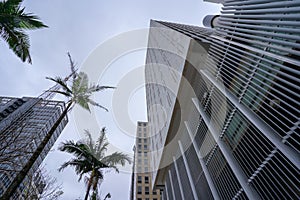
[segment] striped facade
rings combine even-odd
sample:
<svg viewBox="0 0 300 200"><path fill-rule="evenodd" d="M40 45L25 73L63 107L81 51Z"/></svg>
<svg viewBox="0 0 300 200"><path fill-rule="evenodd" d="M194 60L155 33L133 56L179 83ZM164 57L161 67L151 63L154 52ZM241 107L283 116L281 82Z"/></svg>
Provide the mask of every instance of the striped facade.
<svg viewBox="0 0 300 200"><path fill-rule="evenodd" d="M150 48L147 53L146 70L146 88L149 126L152 126L152 144L156 144L161 137L161 146L152 145L152 161L159 164L152 165L158 169L153 173L154 187L164 187L163 199L300 199L299 183L300 153L300 142L299 133L300 115L299 111L300 71L300 50L300 1L244 0L246 1L225 1L217 25L214 29L208 29L185 25L165 22L152 21L151 27L159 27L163 30L150 30L149 37ZM168 87L167 81L161 81L157 72L162 70L152 67L154 63L163 65L176 70L182 76L177 82L179 90L173 90L173 102L169 105L162 102L167 113L165 126L157 132L154 121L157 113L151 111L151 107L162 99L167 99L166 94L162 93L160 88ZM175 45L171 38L167 42L165 37L173 37L171 32L167 35L165 29L182 34L190 39L177 40L177 46L187 46L187 52L180 55L186 61L173 65L173 58L167 56L170 50L167 46ZM156 87L154 83L156 78L161 83ZM162 42L158 41L160 34Z"/></svg>

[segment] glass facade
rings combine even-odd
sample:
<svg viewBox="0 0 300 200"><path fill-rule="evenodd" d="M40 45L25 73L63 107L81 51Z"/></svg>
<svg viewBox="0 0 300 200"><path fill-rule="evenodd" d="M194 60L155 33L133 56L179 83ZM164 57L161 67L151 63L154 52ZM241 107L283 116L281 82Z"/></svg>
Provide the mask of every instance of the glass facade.
<svg viewBox="0 0 300 200"><path fill-rule="evenodd" d="M17 174L23 167L31 157L36 148L39 146L43 139L59 117L65 107L63 102L45 100L38 98L32 98L26 97L20 98L0 97L0 136L1 140L0 149L0 197L14 180ZM66 117L56 130L38 158L32 166L27 176L20 185L14 195L13 199L22 199L23 190L27 192L26 187L33 181L29 179L35 176L34 174L45 157L53 145L68 121ZM32 193L37 191L28 191Z"/></svg>

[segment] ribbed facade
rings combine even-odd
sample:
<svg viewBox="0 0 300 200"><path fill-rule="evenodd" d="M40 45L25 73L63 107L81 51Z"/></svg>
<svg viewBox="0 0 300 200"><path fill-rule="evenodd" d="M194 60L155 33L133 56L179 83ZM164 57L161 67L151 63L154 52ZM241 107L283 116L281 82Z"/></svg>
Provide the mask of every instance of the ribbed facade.
<svg viewBox="0 0 300 200"><path fill-rule="evenodd" d="M180 80L178 93L174 93L179 103L172 106L170 124L166 123L165 140L160 150L162 155L154 162L163 163L169 156L175 161L167 165L158 164L157 172L153 173L155 185L164 185L163 199L300 199L299 179L300 157L300 141L299 134L300 114L299 110L300 104L300 68L299 50L300 44L300 1L244 0L246 1L225 1L217 26L211 34L208 29L191 26L165 22L153 22L151 26L159 26L182 33L190 38L188 51L186 55L186 61L180 68L176 67L180 74L188 81L190 89ZM161 63L157 56L151 59L147 56L149 65L146 69L146 76L158 70L150 67L155 63ZM151 107L155 90L155 84L152 90L146 89L147 103ZM197 58L202 59L204 53L198 54L202 47L207 50L204 61L197 62ZM161 45L155 50L153 46L150 51L162 54ZM155 114L148 109L149 125ZM167 150L170 140L174 142L172 150ZM178 40L176 45L181 46L182 40ZM160 94L160 98L165 99L165 94ZM174 129L175 124L181 124L178 128ZM165 60L173 60L165 56ZM168 137L173 134L177 136Z"/></svg>
<svg viewBox="0 0 300 200"><path fill-rule="evenodd" d="M65 108L65 106L63 102L45 100L38 98L32 98L26 97L20 98L0 97L0 136L1 140L0 147L0 197L14 180L19 170L23 168L35 150L59 117L62 112ZM29 184L33 183L34 175L40 165L53 145L68 121L66 117L61 123L50 140L47 144L38 158L32 166L26 177L18 188L12 199L23 199L23 196L34 196L39 194L37 189L33 191L33 187Z"/></svg>

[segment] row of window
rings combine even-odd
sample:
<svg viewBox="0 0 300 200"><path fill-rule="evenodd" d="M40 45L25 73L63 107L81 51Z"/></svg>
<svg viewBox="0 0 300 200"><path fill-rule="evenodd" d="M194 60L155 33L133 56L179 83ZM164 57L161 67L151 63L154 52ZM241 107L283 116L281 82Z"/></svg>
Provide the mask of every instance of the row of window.
<svg viewBox="0 0 300 200"><path fill-rule="evenodd" d="M150 189L147 185L145 188L145 193L143 194L148 195L150 194ZM137 190L137 194L142 194L142 186L138 186ZM156 191L152 191L152 194L155 195L157 194ZM152 199L155 200L155 199L156 198Z"/></svg>
<svg viewBox="0 0 300 200"><path fill-rule="evenodd" d="M147 176L144 177L144 182L147 183L149 183L149 177ZM138 183L142 183L142 176L138 176L137 181L138 179Z"/></svg>
<svg viewBox="0 0 300 200"><path fill-rule="evenodd" d="M148 163L148 159L144 159L144 164L147 165ZM140 159L138 159L138 164L142 164L142 160Z"/></svg>
<svg viewBox="0 0 300 200"><path fill-rule="evenodd" d="M148 141L147 138L144 138L143 141L145 143L149 142ZM138 140L138 143L142 143L142 139L140 137Z"/></svg>
<svg viewBox="0 0 300 200"><path fill-rule="evenodd" d="M142 123L144 122L138 122L138 126L145 126L143 127L147 126L147 122Z"/></svg>
<svg viewBox="0 0 300 200"><path fill-rule="evenodd" d="M136 173L145 173L149 172L149 168L147 167L144 168L144 171L142 171L142 167L138 166Z"/></svg>
<svg viewBox="0 0 300 200"><path fill-rule="evenodd" d="M140 127L138 127L138 131L142 131L142 128ZM147 130L146 126L145 128L144 126L143 131L146 132Z"/></svg>
<svg viewBox="0 0 300 200"><path fill-rule="evenodd" d="M137 154L137 156L141 157L142 155L142 151L138 151ZM148 152L146 150L144 153L145 158L146 157L148 156Z"/></svg>
<svg viewBox="0 0 300 200"><path fill-rule="evenodd" d="M142 149L142 145L140 143L138 146L138 150L141 150ZM147 150L148 149L148 145L144 144L144 150Z"/></svg>

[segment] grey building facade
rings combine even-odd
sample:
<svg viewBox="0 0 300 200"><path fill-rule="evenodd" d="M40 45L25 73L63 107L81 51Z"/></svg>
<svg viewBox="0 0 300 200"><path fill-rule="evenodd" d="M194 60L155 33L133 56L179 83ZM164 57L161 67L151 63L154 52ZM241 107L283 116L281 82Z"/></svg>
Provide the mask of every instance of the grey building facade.
<svg viewBox="0 0 300 200"><path fill-rule="evenodd" d="M222 11L215 28L209 29L167 22L152 21L150 30L146 63L146 92L149 126L151 138L150 142L153 188L163 188L163 199L300 199L299 179L300 157L299 119L300 61L299 56L300 26L299 22L300 6L299 1L247 0L249 1L224 1Z"/></svg>
<svg viewBox="0 0 300 200"><path fill-rule="evenodd" d="M0 97L0 136L1 140L0 147L0 198L14 180L17 174L25 165L35 150L39 145L45 136L60 116L60 115L65 108L64 102L48 100L44 100L40 98L34 98L26 97L20 98ZM61 123L40 155L31 168L27 176L19 186L12 199L23 199L23 194L34 193L29 196L34 196L38 191L36 190L32 191L28 191L28 189L33 180L34 174L53 145L68 121L66 117Z"/></svg>

